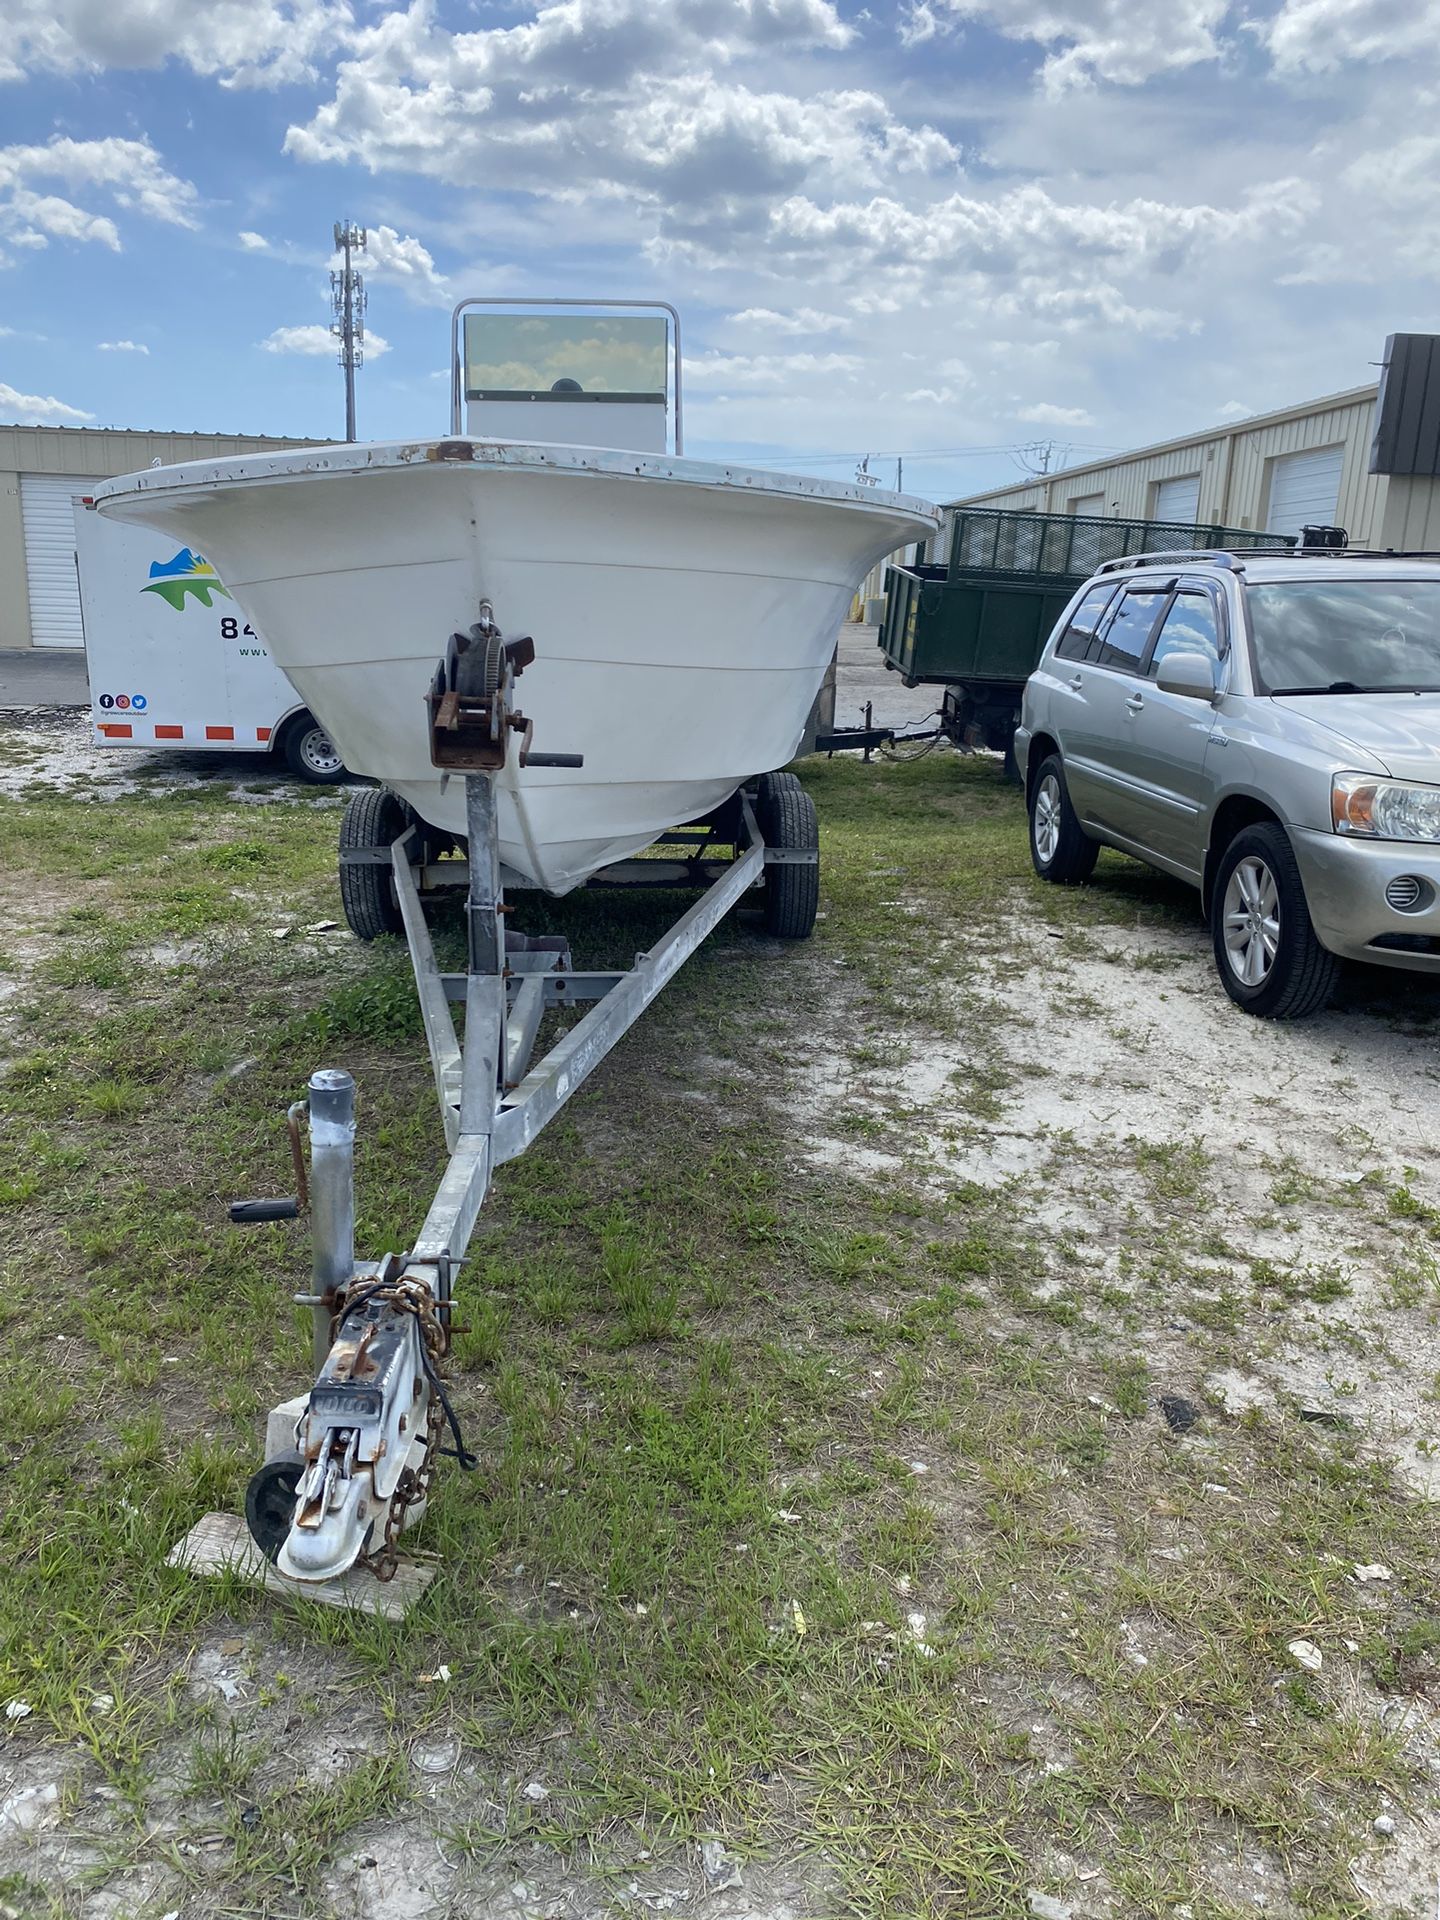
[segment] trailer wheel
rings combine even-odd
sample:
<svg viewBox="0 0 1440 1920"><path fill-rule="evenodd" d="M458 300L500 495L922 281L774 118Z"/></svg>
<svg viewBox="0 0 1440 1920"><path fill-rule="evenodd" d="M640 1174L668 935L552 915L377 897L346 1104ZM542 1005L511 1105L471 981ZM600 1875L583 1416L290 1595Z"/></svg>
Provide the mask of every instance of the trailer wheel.
<svg viewBox="0 0 1440 1920"><path fill-rule="evenodd" d="M347 804L341 823L339 879L343 911L349 927L358 938L369 941L386 934L403 933L403 922L389 862L374 860L346 861L346 852L375 852L389 847L409 823L405 807L393 793L383 788L367 788L356 793Z"/></svg>
<svg viewBox="0 0 1440 1920"><path fill-rule="evenodd" d="M327 732L309 712L300 712L287 724L278 745L289 769L297 778L316 784L335 784L347 778L347 770Z"/></svg>
<svg viewBox="0 0 1440 1920"><path fill-rule="evenodd" d="M247 1485L245 1503L247 1528L252 1538L271 1563L275 1563L289 1533L294 1516L297 1487L305 1469L305 1462L298 1460L282 1460L269 1462L254 1474Z"/></svg>
<svg viewBox="0 0 1440 1920"><path fill-rule="evenodd" d="M784 850L818 850L818 822L813 800L792 772L773 772L760 776L757 797L757 820L766 844ZM818 910L819 872L818 861L802 863L768 863L762 897L763 927L769 935L789 939L804 939L812 933Z"/></svg>

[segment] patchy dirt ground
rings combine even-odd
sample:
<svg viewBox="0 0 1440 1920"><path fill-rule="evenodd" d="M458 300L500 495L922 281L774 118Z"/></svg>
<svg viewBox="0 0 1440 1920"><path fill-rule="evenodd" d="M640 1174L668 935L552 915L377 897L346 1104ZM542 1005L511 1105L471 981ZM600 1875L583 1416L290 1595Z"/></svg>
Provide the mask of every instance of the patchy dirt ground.
<svg viewBox="0 0 1440 1920"><path fill-rule="evenodd" d="M12 708L0 710L4 749L0 757L0 798L17 799L46 792L100 801L149 792L201 790L219 781L239 805L291 803L308 798L326 805L327 790L290 779L271 754L249 753L182 752L97 746L93 737L88 708Z"/></svg>
<svg viewBox="0 0 1440 1920"><path fill-rule="evenodd" d="M1154 1368L1189 1378L1204 1364L1207 1388L1233 1412L1282 1404L1355 1427L1419 1494L1440 1495L1437 1407L1440 1337L1432 1304L1437 1278L1434 1245L1423 1229L1440 1205L1440 983L1376 969L1353 969L1332 1009L1300 1025L1252 1021L1220 991L1204 927L1107 928L1081 940L1016 915L992 953L967 957L962 981L938 991L964 1001L970 1017L956 1038L901 1034L893 1063L856 1069L820 1034L807 1035L792 1108L819 1165L860 1162L873 1177L904 1173L941 1186L973 1181L1000 1191L1046 1250L1045 1288L1108 1297ZM969 1037L978 1025L998 1042L984 1067L995 1089L976 1113L967 1096L978 1066ZM1227 1296L1258 1285L1269 1301L1226 1326L1202 1325ZM846 1124L858 1116L873 1123L863 1144Z"/></svg>
<svg viewBox="0 0 1440 1920"><path fill-rule="evenodd" d="M485 1472L447 1475L421 1541L442 1557L435 1599L403 1634L184 1580L162 1568L164 1548L201 1510L237 1501L268 1401L293 1388L304 1355L279 1303L304 1250L215 1226L220 1197L277 1176L276 1115L319 1049L358 1067L364 1106L362 1236L401 1245L438 1154L403 966L304 930L332 912L327 796L243 770L274 804L262 828L218 800L208 764L118 773L69 729L25 724L8 759L5 1142L0 1209L28 1258L5 1267L6 1377L46 1383L2 1431L12 1607L0 1712L0 1920L176 1920L694 1915L703 1920L815 1920L841 1914L1088 1920L1434 1916L1440 1879L1440 1677L1431 1434L1440 1361L1440 1124L1434 1116L1440 987L1356 973L1331 1012L1300 1027L1251 1022L1224 999L1186 895L1108 859L1082 893L1053 897L1024 878L1017 801L971 761L814 775L828 829L825 918L810 949L786 951L724 928L535 1151L506 1172L468 1273L456 1393ZM132 808L80 881L89 794ZM62 1316L31 1278L40 1256L64 1279ZM74 867L47 875L44 847L59 821ZM184 832L168 850L147 793Z"/></svg>

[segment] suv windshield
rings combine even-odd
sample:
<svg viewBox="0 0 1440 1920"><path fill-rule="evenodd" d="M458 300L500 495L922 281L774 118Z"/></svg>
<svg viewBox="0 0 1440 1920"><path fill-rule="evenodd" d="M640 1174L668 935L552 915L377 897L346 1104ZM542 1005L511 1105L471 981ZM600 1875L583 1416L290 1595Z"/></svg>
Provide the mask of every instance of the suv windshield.
<svg viewBox="0 0 1440 1920"><path fill-rule="evenodd" d="M1440 691L1440 580L1287 581L1249 585L1246 591L1259 691L1269 694Z"/></svg>

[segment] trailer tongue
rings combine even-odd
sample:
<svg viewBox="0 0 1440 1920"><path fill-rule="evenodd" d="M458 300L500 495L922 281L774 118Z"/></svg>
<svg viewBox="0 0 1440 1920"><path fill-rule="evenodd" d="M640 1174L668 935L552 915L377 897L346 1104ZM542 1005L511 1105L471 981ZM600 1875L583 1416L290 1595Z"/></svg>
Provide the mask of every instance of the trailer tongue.
<svg viewBox="0 0 1440 1920"><path fill-rule="evenodd" d="M425 828L412 816L392 841L348 846L341 859L368 876L362 902L380 885L392 887L414 972L449 1153L447 1166L413 1248L368 1264L354 1259L354 1085L348 1073L325 1069L310 1080L308 1189L315 1260L314 1290L298 1297L315 1315L316 1382L297 1412L293 1439L253 1477L245 1504L251 1534L284 1576L305 1583L331 1581L358 1564L387 1581L399 1566L398 1535L427 1498L447 1424L461 1465L472 1465L444 1387L454 1282L496 1168L524 1151L729 910L758 886L768 931L801 938L813 928L818 886L818 840L813 806L792 774L766 774L706 820L673 837L689 855L679 868L665 859L629 862L614 884L705 883L705 890L659 942L625 971L576 971L565 941L506 932L494 786L508 766L574 764L576 756L539 751L515 702L515 681L535 652L529 639L505 642L487 606L468 635L453 637L429 695L431 764L464 781L469 858L429 861ZM467 955L464 974L440 971L426 925L425 901L446 879L466 886ZM549 1008L584 1005L590 1010L539 1060L533 1058L542 1017ZM236 1222L296 1217L304 1193L291 1200L234 1202ZM351 802L368 821L384 820L373 792ZM450 1007L464 1007L463 1034L458 1037Z"/></svg>

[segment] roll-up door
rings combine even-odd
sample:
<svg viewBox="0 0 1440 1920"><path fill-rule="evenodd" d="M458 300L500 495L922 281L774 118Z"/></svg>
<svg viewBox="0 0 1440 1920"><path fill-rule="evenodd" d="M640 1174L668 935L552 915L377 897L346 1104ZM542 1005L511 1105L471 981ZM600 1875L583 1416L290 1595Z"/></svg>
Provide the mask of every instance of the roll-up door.
<svg viewBox="0 0 1440 1920"><path fill-rule="evenodd" d="M37 647L82 647L84 642L76 571L73 508L74 499L91 494L100 483L97 478L20 474L20 493L32 642Z"/></svg>
<svg viewBox="0 0 1440 1920"><path fill-rule="evenodd" d="M1271 462L1269 507L1266 530L1277 534L1298 535L1305 525L1332 525L1337 511L1344 456L1343 445L1279 456Z"/></svg>
<svg viewBox="0 0 1440 1920"><path fill-rule="evenodd" d="M1156 486L1153 516L1158 521L1189 525L1196 524L1198 517L1200 477L1195 474L1160 481Z"/></svg>

